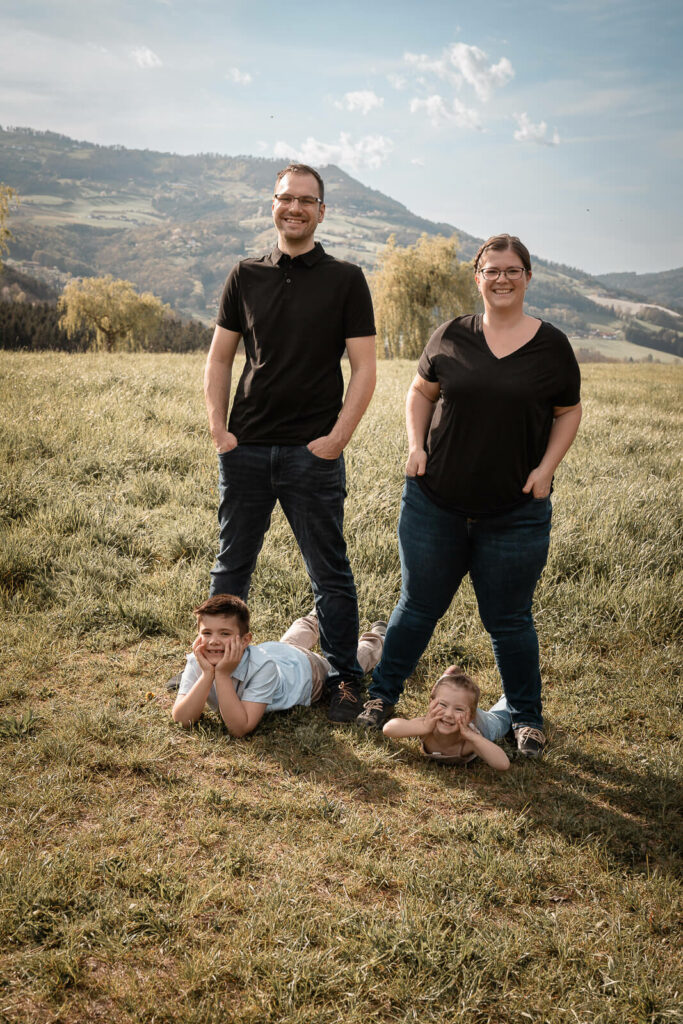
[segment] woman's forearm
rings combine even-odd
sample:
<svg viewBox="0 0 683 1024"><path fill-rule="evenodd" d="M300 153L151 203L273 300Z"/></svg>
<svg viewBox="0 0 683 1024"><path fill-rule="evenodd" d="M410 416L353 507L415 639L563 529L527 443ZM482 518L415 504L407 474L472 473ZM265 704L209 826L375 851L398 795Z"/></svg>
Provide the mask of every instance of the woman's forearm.
<svg viewBox="0 0 683 1024"><path fill-rule="evenodd" d="M435 409L435 403L411 385L406 400L406 426L409 451L424 449L425 442Z"/></svg>
<svg viewBox="0 0 683 1024"><path fill-rule="evenodd" d="M545 498L549 493L555 471L571 446L578 430L582 414L581 403L566 409L556 410L545 452L538 466L531 471L523 488L523 493L531 493L536 498Z"/></svg>
<svg viewBox="0 0 683 1024"><path fill-rule="evenodd" d="M576 436L582 417L581 403L555 416L551 429L545 453L538 468L552 476L571 446Z"/></svg>

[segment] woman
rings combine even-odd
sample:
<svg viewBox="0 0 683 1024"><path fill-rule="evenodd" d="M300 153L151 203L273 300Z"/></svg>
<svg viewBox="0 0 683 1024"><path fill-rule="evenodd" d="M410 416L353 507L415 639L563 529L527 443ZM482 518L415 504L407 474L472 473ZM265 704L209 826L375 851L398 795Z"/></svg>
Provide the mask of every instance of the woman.
<svg viewBox="0 0 683 1024"><path fill-rule="evenodd" d="M402 574L401 598L389 622L382 659L374 672L368 700L357 722L378 729L391 717L397 700L466 573L470 573L482 622L489 633L519 751L526 757L539 757L544 747L538 643L532 615L533 593L547 558L551 520L550 496L554 472L574 440L581 418L579 368L567 337L555 327L524 313L524 296L532 275L529 252L518 238L502 233L486 240L474 260L475 279L484 303L484 314L460 316L438 327L426 346L407 397L406 412L409 453L398 529Z"/></svg>

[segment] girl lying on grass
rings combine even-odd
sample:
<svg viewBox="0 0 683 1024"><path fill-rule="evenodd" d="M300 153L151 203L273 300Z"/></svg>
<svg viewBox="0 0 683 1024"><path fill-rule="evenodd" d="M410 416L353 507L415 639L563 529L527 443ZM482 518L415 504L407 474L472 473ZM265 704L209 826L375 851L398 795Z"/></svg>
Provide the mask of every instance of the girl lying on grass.
<svg viewBox="0 0 683 1024"><path fill-rule="evenodd" d="M423 755L445 764L465 765L478 757L497 770L506 771L511 764L506 754L493 740L502 738L511 728L511 717L504 695L489 712L478 710L480 694L479 686L458 666L450 665L431 690L429 709L423 717L412 719L391 718L383 727L383 734L390 737L421 737Z"/></svg>

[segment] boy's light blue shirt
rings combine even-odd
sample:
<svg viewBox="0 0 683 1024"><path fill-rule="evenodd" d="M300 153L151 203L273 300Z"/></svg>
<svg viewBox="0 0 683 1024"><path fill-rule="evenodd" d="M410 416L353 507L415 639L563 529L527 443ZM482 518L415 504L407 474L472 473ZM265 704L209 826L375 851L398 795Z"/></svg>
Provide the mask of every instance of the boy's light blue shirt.
<svg viewBox="0 0 683 1024"><path fill-rule="evenodd" d="M266 712L284 710L297 705L311 705L312 671L308 656L290 644L277 641L268 641L260 644L248 646L232 675L236 683L237 696L242 700L267 704ZM190 652L187 656L186 665L182 675L178 693L183 696L189 692L200 677L202 671L194 654ZM215 685L212 685L207 702L214 710L219 711Z"/></svg>

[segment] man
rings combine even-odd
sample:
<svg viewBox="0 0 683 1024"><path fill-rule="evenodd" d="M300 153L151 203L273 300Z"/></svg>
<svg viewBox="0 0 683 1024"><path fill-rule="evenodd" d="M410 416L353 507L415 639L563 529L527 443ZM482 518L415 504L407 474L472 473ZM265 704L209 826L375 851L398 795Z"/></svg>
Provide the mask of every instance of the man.
<svg viewBox="0 0 683 1024"><path fill-rule="evenodd" d="M227 278L205 371L205 394L210 428L220 462L220 548L212 573L211 594L231 593L247 600L252 573L275 505L279 501L293 531L311 581L319 623L321 647L331 666L329 720L336 722L353 722L360 710L361 669L357 661L358 614L356 592L343 535L343 506L346 493L343 451L368 405L375 387L375 329L369 289L360 267L332 258L313 237L325 214L323 181L315 169L293 163L278 174L271 210L279 242L269 254L240 261ZM241 337L244 341L246 361L226 428L233 361ZM341 359L346 348L352 376L344 399Z"/></svg>

